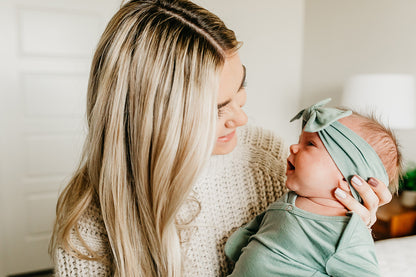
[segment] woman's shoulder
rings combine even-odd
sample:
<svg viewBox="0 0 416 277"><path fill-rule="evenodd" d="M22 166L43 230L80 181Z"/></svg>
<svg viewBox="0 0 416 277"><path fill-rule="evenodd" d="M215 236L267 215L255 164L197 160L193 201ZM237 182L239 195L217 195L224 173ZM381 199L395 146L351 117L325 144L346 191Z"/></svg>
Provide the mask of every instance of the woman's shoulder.
<svg viewBox="0 0 416 277"><path fill-rule="evenodd" d="M87 237L90 234L97 234L97 233L101 234L106 233L105 228L105 227L101 213L100 207L97 201L92 201L80 218L78 224L80 230L83 235L84 233Z"/></svg>
<svg viewBox="0 0 416 277"><path fill-rule="evenodd" d="M85 246L82 242L86 242L85 243L87 247L101 255L105 254L107 252L109 245L108 237L107 234L99 205L93 201L85 211L80 218L77 225L75 232L72 233L72 237L74 241L78 242L77 245L82 250L84 250ZM78 243L81 242L81 244Z"/></svg>
<svg viewBox="0 0 416 277"><path fill-rule="evenodd" d="M56 270L57 276L66 276L69 272L76 273L81 276L93 276L91 275L107 276L111 276L111 252L107 235L99 207L96 203L91 203L79 219L75 227L71 230L70 239L72 246L80 253L90 258L93 257L92 252L101 257L97 260L93 260L80 258L72 251L68 251L59 246L55 252L56 264Z"/></svg>

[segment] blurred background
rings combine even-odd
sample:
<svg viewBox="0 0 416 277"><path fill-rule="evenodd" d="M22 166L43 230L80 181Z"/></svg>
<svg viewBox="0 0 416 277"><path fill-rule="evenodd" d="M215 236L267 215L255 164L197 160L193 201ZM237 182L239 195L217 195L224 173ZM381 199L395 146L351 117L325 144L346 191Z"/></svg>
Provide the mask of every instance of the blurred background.
<svg viewBox="0 0 416 277"><path fill-rule="evenodd" d="M0 228L0 277L52 268L47 251L57 196L77 164L85 132L85 98L90 62L97 42L110 17L119 8L120 0L0 0ZM312 104L324 98L331 97L334 105L342 104L342 95L346 82L355 75L368 74L404 74L413 78L416 74L416 16L416 0L255 0L195 0L200 4L220 16L244 44L240 51L241 59L247 68L248 98L246 109L250 123L271 129L289 144L296 142L299 134L299 126L288 122L302 107ZM416 162L415 127L396 129L406 163ZM402 101L404 108L416 101L410 97ZM391 91L391 100L396 99L396 91Z"/></svg>

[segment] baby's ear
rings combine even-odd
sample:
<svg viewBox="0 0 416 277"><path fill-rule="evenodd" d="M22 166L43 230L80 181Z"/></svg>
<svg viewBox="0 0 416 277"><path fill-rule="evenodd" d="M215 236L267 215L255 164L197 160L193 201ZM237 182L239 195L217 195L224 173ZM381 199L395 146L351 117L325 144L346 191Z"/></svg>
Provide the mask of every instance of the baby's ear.
<svg viewBox="0 0 416 277"><path fill-rule="evenodd" d="M348 191L349 193L350 189L349 185L346 179L344 178L343 178L339 180L339 187L345 191Z"/></svg>

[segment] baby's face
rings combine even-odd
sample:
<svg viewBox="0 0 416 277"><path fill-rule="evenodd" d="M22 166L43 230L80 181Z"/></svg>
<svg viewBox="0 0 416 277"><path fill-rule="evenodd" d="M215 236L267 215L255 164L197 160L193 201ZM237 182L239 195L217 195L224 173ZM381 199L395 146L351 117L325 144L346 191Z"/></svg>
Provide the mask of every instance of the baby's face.
<svg viewBox="0 0 416 277"><path fill-rule="evenodd" d="M323 144L318 134L314 133L302 132L298 144L290 145L290 155L287 160L287 172L286 170L287 180L286 185L289 189L294 191L299 195L306 197L310 197L333 198L333 192L338 185L339 181L343 179L343 176L336 166Z"/></svg>

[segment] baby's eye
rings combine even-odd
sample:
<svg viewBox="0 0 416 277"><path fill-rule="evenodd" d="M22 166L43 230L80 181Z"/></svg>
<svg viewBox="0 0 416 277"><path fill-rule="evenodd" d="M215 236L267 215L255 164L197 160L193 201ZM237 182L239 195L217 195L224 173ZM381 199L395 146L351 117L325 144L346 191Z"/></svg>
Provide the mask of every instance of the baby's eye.
<svg viewBox="0 0 416 277"><path fill-rule="evenodd" d="M314 142L312 141L308 141L307 145L310 146L315 146Z"/></svg>

